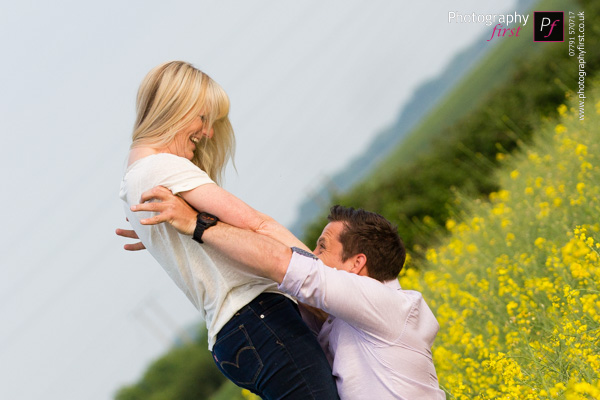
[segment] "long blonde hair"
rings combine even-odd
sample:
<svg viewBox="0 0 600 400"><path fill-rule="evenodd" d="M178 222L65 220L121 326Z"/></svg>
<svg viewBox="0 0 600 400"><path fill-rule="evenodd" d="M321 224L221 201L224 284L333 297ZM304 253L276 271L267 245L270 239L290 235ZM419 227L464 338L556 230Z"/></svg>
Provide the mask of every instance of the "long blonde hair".
<svg viewBox="0 0 600 400"><path fill-rule="evenodd" d="M171 61L160 65L152 69L143 80L138 91L136 105L136 119L132 136L131 148L142 146L161 147L168 145L179 131L187 126L196 118L202 114L205 118L204 123L207 129L215 129L212 139L204 138L197 145L192 162L207 173L215 182L220 183L227 163L233 157L235 150L235 139L232 127L228 117L229 107L229 98L223 89L207 75L189 63L181 61Z"/></svg>

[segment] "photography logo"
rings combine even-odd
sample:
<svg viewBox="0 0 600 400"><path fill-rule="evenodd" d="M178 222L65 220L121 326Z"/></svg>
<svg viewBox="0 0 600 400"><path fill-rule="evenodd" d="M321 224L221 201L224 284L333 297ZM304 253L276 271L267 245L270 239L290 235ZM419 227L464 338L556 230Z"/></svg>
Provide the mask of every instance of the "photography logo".
<svg viewBox="0 0 600 400"><path fill-rule="evenodd" d="M564 12L534 12L534 42L564 42Z"/></svg>

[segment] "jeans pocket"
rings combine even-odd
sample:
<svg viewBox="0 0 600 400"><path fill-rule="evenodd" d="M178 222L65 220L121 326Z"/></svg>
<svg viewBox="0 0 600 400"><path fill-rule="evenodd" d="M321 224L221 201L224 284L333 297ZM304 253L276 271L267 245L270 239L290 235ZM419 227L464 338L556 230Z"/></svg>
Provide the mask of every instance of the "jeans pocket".
<svg viewBox="0 0 600 400"><path fill-rule="evenodd" d="M260 307L260 314L264 317L288 305L291 301L286 297L282 295L276 294L270 294L267 298L258 302L258 304Z"/></svg>
<svg viewBox="0 0 600 400"><path fill-rule="evenodd" d="M233 330L221 338L217 340L213 348L213 356L223 374L233 382L239 385L254 385L263 367L263 363L250 338L244 326L240 325L238 328Z"/></svg>

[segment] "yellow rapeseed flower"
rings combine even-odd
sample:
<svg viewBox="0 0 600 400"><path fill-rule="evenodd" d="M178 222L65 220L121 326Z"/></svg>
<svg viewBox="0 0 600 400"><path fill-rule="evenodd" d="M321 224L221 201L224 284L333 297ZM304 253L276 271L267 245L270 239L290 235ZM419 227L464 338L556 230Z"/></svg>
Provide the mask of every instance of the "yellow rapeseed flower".
<svg viewBox="0 0 600 400"><path fill-rule="evenodd" d="M555 131L558 135L559 134L563 133L567 131L567 128L562 124L558 124L557 126L556 124Z"/></svg>
<svg viewBox="0 0 600 400"><path fill-rule="evenodd" d="M539 237L535 240L534 245L537 247L541 249L542 249L544 244L546 243L546 239L542 237Z"/></svg>
<svg viewBox="0 0 600 400"><path fill-rule="evenodd" d="M540 158L538 154L534 152L532 152L528 154L528 159L533 162L539 162L540 160Z"/></svg>
<svg viewBox="0 0 600 400"><path fill-rule="evenodd" d="M540 177L536 177L535 181L535 185L537 188L541 188L543 184L544 180L544 178Z"/></svg>
<svg viewBox="0 0 600 400"><path fill-rule="evenodd" d="M563 202L561 198L557 197L553 199L553 206L557 208L561 206Z"/></svg>
<svg viewBox="0 0 600 400"><path fill-rule="evenodd" d="M511 246L513 241L515 240L515 236L512 232L507 233L507 234L505 239L508 246Z"/></svg>
<svg viewBox="0 0 600 400"><path fill-rule="evenodd" d="M582 144L578 144L575 150L575 154L578 155L587 155L588 148L587 146Z"/></svg>
<svg viewBox="0 0 600 400"><path fill-rule="evenodd" d="M548 202L543 202L539 203L540 212L537 215L538 218L543 218L549 215L550 211L549 204Z"/></svg>
<svg viewBox="0 0 600 400"><path fill-rule="evenodd" d="M450 231L456 226L456 222L454 220L450 219L448 219L445 224L446 228Z"/></svg>
<svg viewBox="0 0 600 400"><path fill-rule="evenodd" d="M568 109L566 105L565 104L561 104L557 109L558 112L560 116L564 116Z"/></svg>
<svg viewBox="0 0 600 400"><path fill-rule="evenodd" d="M581 172L585 173L585 172L593 169L593 165L590 163L586 161L583 161L581 165Z"/></svg>
<svg viewBox="0 0 600 400"><path fill-rule="evenodd" d="M438 262L438 258L436 250L433 248L429 248L426 252L426 259L434 264L437 264Z"/></svg>
<svg viewBox="0 0 600 400"><path fill-rule="evenodd" d="M502 189L497 192L498 194L498 198L501 200L505 202L510 200L510 191Z"/></svg>
<svg viewBox="0 0 600 400"><path fill-rule="evenodd" d="M247 400L260 400L260 397L254 394L253 393L246 389L242 389L242 397Z"/></svg>

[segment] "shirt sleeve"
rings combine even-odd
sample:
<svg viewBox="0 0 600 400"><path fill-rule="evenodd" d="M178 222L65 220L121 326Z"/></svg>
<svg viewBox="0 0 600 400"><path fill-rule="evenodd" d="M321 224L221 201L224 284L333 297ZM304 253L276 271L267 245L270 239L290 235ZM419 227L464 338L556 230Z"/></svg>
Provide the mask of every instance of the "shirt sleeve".
<svg viewBox="0 0 600 400"><path fill-rule="evenodd" d="M295 297L300 301L309 305L319 308L359 329L382 338L396 338L401 334L406 317L411 313L414 302L404 298L395 290L372 278L334 269L324 265L319 259L294 251L286 273L278 289Z"/></svg>
<svg viewBox="0 0 600 400"><path fill-rule="evenodd" d="M153 163L152 168L159 185L163 186L171 190L175 194L182 192L191 190L204 184L215 183L206 173L188 159L165 153L157 156L160 157L159 162Z"/></svg>

